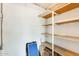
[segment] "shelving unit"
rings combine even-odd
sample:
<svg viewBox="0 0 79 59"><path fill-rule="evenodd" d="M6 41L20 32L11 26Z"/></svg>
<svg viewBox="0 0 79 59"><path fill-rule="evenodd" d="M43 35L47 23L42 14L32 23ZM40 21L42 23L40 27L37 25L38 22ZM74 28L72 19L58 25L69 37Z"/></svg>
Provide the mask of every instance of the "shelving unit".
<svg viewBox="0 0 79 59"><path fill-rule="evenodd" d="M79 8L79 3L56 3L56 4L52 4L46 8L44 8L49 10L54 11L54 15L52 15L52 12L46 12L46 13L44 13L42 15L39 16L42 17L46 21L46 24L45 25L42 25L45 29L49 29L51 25L52 26L52 24L48 24L47 21L49 20L50 17L58 17L57 19L59 20L54 23L55 25L57 25L57 27L59 27L60 26L60 28L57 28L58 30L61 30L61 31L59 31L60 34L56 34L54 36L61 39L72 40L72 41L79 41L79 37L78 36L67 35L67 32L66 35L64 35L65 33L64 34L61 34L61 32L65 32L65 31L62 31L62 30L64 30L64 28L60 29L61 27L64 27L63 24L74 23L74 22L79 22L79 19L78 18L74 19L74 16L72 16L70 17L70 15L72 15L72 13L70 15L68 15L69 17L68 19L64 19L64 17L61 17L61 18L59 17L60 16L62 15L63 16L65 14L65 16L68 14L65 14L65 13L70 12L72 10L77 8ZM61 47L56 45L54 46L55 49L53 50L61 55L63 55L63 56L74 56L74 55L79 55L79 54L75 53L75 52L70 51L64 48L62 48L62 44ZM42 35L44 35L47 38L47 37L52 37L52 34L48 32L47 30L45 31L45 33L42 33ZM78 14L76 14L77 16L78 17ZM72 24L69 24L69 25L72 25ZM71 34L71 32L69 34ZM77 12L79 12L77 11ZM74 14L74 13L73 14ZM66 18L66 17L65 18ZM55 19L54 19L55 20ZM65 26L66 26L66 25ZM76 28L76 27L75 27ZM68 29L68 28L67 28ZM71 29L70 29L71 30ZM76 33L75 33L76 34ZM78 34L77 34L78 35ZM69 41L70 42L70 41ZM42 43L43 44L43 43ZM45 45L44 45L45 46ZM47 45L46 45L47 46Z"/></svg>
<svg viewBox="0 0 79 59"><path fill-rule="evenodd" d="M61 8L57 10L55 10L55 11L58 15L56 15L55 18L56 20L54 24L55 24L55 30L58 32L55 32L54 37L55 35L55 40L54 41L56 42L54 46L54 51L58 54L62 56L79 56L79 53L76 53L76 52L79 47L73 48L76 46L74 45L79 45L74 43L78 43L79 41L79 36L78 35L79 33L75 33L78 32L74 30L78 29L79 29L79 28L75 27L77 24L78 26L79 18L75 16L79 15L78 13L77 15L78 10L79 6L79 3L70 3ZM66 16L70 16L68 18L64 17ZM62 15L60 15L58 14L61 14ZM67 27L67 31L66 29ZM69 32L68 30L69 28ZM59 18L56 18L57 17ZM62 42L64 43L61 43Z"/></svg>
<svg viewBox="0 0 79 59"><path fill-rule="evenodd" d="M47 29L49 29L53 30L49 27L52 26L52 21L51 23L47 23L49 19L49 18L53 19L51 18L52 16L52 12L50 18L49 16L49 13L46 14L42 14L41 18L42 17L43 17L46 23L44 24L46 25L41 25L45 27L45 33L42 33L42 35L46 36L44 37L50 36L48 37L52 37L52 31L50 34L49 31L47 33Z"/></svg>
<svg viewBox="0 0 79 59"><path fill-rule="evenodd" d="M51 28L52 26L52 12L48 12L48 11L38 16L44 19L43 21L45 21L45 24L42 25L43 29L44 27L45 32L41 33L44 37L45 42L41 42L41 47L40 45L41 49L41 55L46 56L51 56L52 54L52 42L49 40L53 40L51 39L52 37L52 32L49 32L53 29ZM51 43L50 44L50 42L51 42Z"/></svg>
<svg viewBox="0 0 79 59"><path fill-rule="evenodd" d="M39 16L47 20L48 18L61 14L71 10L79 7L79 3L57 3L53 4L48 5L48 7L44 8L44 9L52 11L54 11L54 15L52 15L52 13L47 11L47 12L44 13L40 15ZM34 4L43 8L42 6L37 3L38 4ZM48 14L47 15L47 13L48 13Z"/></svg>

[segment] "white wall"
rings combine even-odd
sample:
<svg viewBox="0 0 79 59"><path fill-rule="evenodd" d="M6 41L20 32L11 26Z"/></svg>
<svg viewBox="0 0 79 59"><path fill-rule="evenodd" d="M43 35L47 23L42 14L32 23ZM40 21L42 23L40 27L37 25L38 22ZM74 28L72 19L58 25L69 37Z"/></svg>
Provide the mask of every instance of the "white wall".
<svg viewBox="0 0 79 59"><path fill-rule="evenodd" d="M63 24L59 25L55 25L54 31L55 29L55 34L66 35L75 36L79 36L79 22L75 22L71 23ZM79 45L78 47L79 43L79 40L77 39L72 39L68 38L70 39L66 38L63 38L55 37L54 43L57 45L70 50L75 52L79 53ZM55 17L55 22L63 21L64 20L68 20L73 19L71 20L75 19L79 19L79 8L77 8L75 9L70 11L62 14ZM76 40L77 40L77 41L76 42Z"/></svg>
<svg viewBox="0 0 79 59"><path fill-rule="evenodd" d="M43 38L41 34L43 31L42 27L41 26L43 22L42 21L38 16L37 18L38 15L44 11L46 10L43 10L43 9L36 6L32 4L19 4L21 3L17 4L12 3L10 4L3 4L3 11L4 17L3 22L4 20L3 25L3 44L4 42L3 46L2 55L8 55L13 56L26 55L25 46L27 42L36 41L37 41L38 45L40 45L40 39L44 39Z"/></svg>

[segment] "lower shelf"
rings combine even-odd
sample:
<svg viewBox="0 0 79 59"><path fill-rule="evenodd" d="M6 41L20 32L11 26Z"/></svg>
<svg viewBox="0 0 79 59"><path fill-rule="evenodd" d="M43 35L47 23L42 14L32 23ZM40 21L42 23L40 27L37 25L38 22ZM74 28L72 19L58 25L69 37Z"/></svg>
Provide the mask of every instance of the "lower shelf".
<svg viewBox="0 0 79 59"><path fill-rule="evenodd" d="M41 55L44 56L52 56L52 44L51 44L47 42L42 42L40 47Z"/></svg>
<svg viewBox="0 0 79 59"><path fill-rule="evenodd" d="M55 51L54 52L54 56L62 56L60 54Z"/></svg>
<svg viewBox="0 0 79 59"><path fill-rule="evenodd" d="M79 56L79 54L72 51L66 49L58 46L56 45L54 45L54 51L60 55L63 56ZM58 56L56 54L53 55Z"/></svg>

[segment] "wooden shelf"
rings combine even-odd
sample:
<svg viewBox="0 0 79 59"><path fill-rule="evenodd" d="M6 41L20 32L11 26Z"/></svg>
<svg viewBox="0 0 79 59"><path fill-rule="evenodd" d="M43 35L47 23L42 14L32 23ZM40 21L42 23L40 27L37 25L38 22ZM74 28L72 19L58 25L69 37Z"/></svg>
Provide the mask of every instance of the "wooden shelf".
<svg viewBox="0 0 79 59"><path fill-rule="evenodd" d="M57 38L62 38L67 40L78 41L79 41L79 36L76 36L64 35L55 34L54 36L59 37Z"/></svg>
<svg viewBox="0 0 79 59"><path fill-rule="evenodd" d="M44 13L38 16L44 18L45 20L49 20L48 19L53 17L57 14L56 13L52 14L52 12L50 13L51 12L47 13Z"/></svg>
<svg viewBox="0 0 79 59"><path fill-rule="evenodd" d="M79 56L79 53L76 53L72 51L61 47L56 45L54 45L54 51L58 53L63 56Z"/></svg>
<svg viewBox="0 0 79 59"><path fill-rule="evenodd" d="M79 3L58 3L58 4L51 6L47 9L49 9L57 13L57 14L61 14L71 10L77 8L79 8Z"/></svg>
<svg viewBox="0 0 79 59"><path fill-rule="evenodd" d="M46 21L47 19L52 17L52 12L51 11L47 11L43 13L38 16L41 17L45 19Z"/></svg>
<svg viewBox="0 0 79 59"><path fill-rule="evenodd" d="M49 20L48 19L53 17L57 15L56 13L52 14L53 13L48 14L44 16L41 17L44 18L45 20Z"/></svg>
<svg viewBox="0 0 79 59"><path fill-rule="evenodd" d="M40 52L42 56L49 56L47 55L46 54L46 50L45 52L46 47L49 48L53 56L53 52L51 51L53 51L52 46L53 48L52 44L46 41L45 42L41 42L40 48Z"/></svg>
<svg viewBox="0 0 79 59"><path fill-rule="evenodd" d="M55 12L56 14L54 16L61 14L74 9L77 8L79 8L79 3L58 3L58 4L51 6L47 9L49 9Z"/></svg>
<svg viewBox="0 0 79 59"><path fill-rule="evenodd" d="M55 11L56 13L61 14L65 12L69 11L76 8L79 8L79 3L71 3L67 5L62 8L59 9Z"/></svg>
<svg viewBox="0 0 79 59"><path fill-rule="evenodd" d="M43 18L47 19L51 17L52 17L52 13L50 13L42 17Z"/></svg>
<svg viewBox="0 0 79 59"><path fill-rule="evenodd" d="M79 37L75 36L63 35L55 34L55 36L65 37L70 38L79 39Z"/></svg>
<svg viewBox="0 0 79 59"><path fill-rule="evenodd" d="M64 24L76 22L79 22L79 19L76 19L72 20L66 20L62 21L64 20L54 23L59 25Z"/></svg>
<svg viewBox="0 0 79 59"><path fill-rule="evenodd" d="M52 44L46 41L41 43L42 45L51 49L52 49Z"/></svg>
<svg viewBox="0 0 79 59"><path fill-rule="evenodd" d="M57 3L55 4L53 6L53 4L48 7L49 10L54 11L58 10L58 9L62 8L70 3Z"/></svg>
<svg viewBox="0 0 79 59"><path fill-rule="evenodd" d="M46 33L42 33L43 35L47 35L52 36L52 34Z"/></svg>
<svg viewBox="0 0 79 59"><path fill-rule="evenodd" d="M56 16L56 15L59 15L59 14L65 13L65 12L75 9L75 8L79 8L79 3L58 3L58 4L52 5L50 7L47 8L55 12L53 15L52 12L49 12L48 11L45 13L41 15L38 15L46 20L48 20L48 18ZM48 13L47 13L48 12Z"/></svg>
<svg viewBox="0 0 79 59"><path fill-rule="evenodd" d="M47 25L42 25L45 26L52 26L52 24L45 24Z"/></svg>

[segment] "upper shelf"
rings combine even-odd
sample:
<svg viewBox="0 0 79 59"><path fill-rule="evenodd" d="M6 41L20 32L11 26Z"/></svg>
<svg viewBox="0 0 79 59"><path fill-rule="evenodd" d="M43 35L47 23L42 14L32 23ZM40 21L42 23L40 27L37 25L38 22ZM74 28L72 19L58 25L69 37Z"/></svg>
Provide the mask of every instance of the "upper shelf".
<svg viewBox="0 0 79 59"><path fill-rule="evenodd" d="M55 5L49 7L49 9L57 13L57 14L61 14L65 12L69 11L75 8L79 8L79 3L59 3Z"/></svg>
<svg viewBox="0 0 79 59"><path fill-rule="evenodd" d="M79 3L72 3L70 4L69 4L65 6L64 7L57 10L55 12L59 14L69 11L75 8L79 8Z"/></svg>
<svg viewBox="0 0 79 59"><path fill-rule="evenodd" d="M45 20L49 20L48 19L53 17L57 14L55 13L51 13L53 12L43 15L40 15L40 17L44 18Z"/></svg>
<svg viewBox="0 0 79 59"><path fill-rule="evenodd" d="M79 3L59 3L57 4L56 4L48 8L49 9L51 9L54 13L52 15L52 12L48 13L47 14L48 10L47 12L42 14L43 15L40 15L42 18L47 19L54 16L64 13L73 9L78 8L79 8Z"/></svg>
<svg viewBox="0 0 79 59"><path fill-rule="evenodd" d="M39 17L41 17L47 20L48 19L52 17L52 15L53 17L52 12L46 11L48 12L44 12L44 13L39 15Z"/></svg>
<svg viewBox="0 0 79 59"><path fill-rule="evenodd" d="M51 17L52 17L52 13L50 13L41 17L47 19Z"/></svg>
<svg viewBox="0 0 79 59"><path fill-rule="evenodd" d="M56 3L51 5L47 8L50 9L48 10L55 11L59 9L62 8L70 3Z"/></svg>
<svg viewBox="0 0 79 59"><path fill-rule="evenodd" d="M72 20L64 20L56 22L55 24L61 25L62 24L70 23L77 22L79 21L79 19L72 19L74 20L70 19Z"/></svg>

